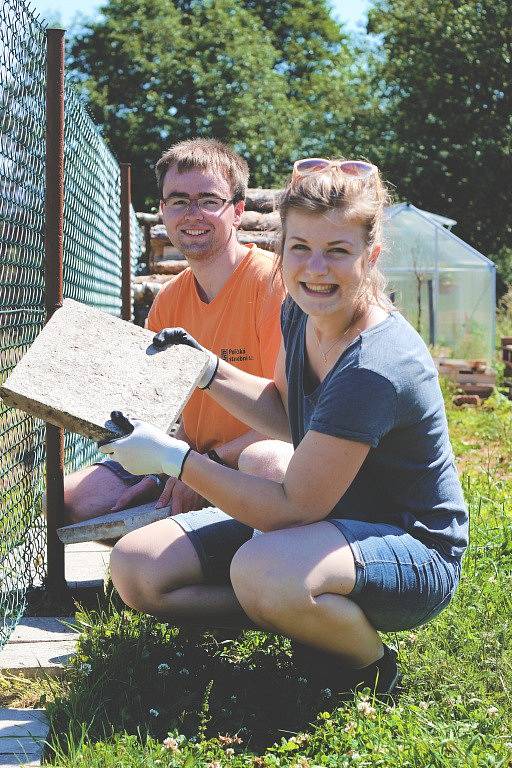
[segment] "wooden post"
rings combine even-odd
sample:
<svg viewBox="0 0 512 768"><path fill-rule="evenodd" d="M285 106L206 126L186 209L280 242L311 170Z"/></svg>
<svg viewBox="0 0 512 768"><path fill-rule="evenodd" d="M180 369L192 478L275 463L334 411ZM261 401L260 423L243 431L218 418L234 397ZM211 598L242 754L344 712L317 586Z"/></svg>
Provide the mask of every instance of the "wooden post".
<svg viewBox="0 0 512 768"><path fill-rule="evenodd" d="M47 47L46 108L46 184L45 207L45 298L46 322L62 306L63 294L63 223L64 201L64 41L65 29L49 28L46 33ZM46 484L47 508L47 590L54 594L66 589L64 569L64 548L55 532L63 523L64 495L64 435L62 429L46 424Z"/></svg>
<svg viewBox="0 0 512 768"><path fill-rule="evenodd" d="M122 303L121 318L128 321L132 320L131 265L130 211L131 205L131 166L127 163L120 163L121 173L121 254L122 276Z"/></svg>

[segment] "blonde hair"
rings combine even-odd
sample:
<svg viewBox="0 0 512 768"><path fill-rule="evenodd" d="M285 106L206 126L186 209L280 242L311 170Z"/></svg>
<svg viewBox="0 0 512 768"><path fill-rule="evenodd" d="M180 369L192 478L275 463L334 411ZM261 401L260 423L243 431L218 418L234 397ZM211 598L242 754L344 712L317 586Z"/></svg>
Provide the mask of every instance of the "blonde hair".
<svg viewBox="0 0 512 768"><path fill-rule="evenodd" d="M180 142L174 145L163 154L156 164L155 171L161 199L163 199L163 185L166 173L171 166L176 166L178 173L184 173L196 169L218 173L224 177L230 185L235 202L245 199L249 176L249 170L247 162L233 150L222 142L215 139L197 138Z"/></svg>
<svg viewBox="0 0 512 768"><path fill-rule="evenodd" d="M291 210L301 211L308 214L324 214L332 210L339 211L345 219L359 223L364 227L367 250L363 263L362 279L355 298L356 315L360 313L373 303L388 311L395 307L385 292L386 279L376 265L369 262L369 256L375 246L383 242L384 209L390 202L390 196L378 170L365 177L348 175L333 165L324 170L315 172L290 181L281 194L278 205L281 221L281 232L277 238L275 250L277 255L274 274L281 274L284 245L286 237L286 224L288 215Z"/></svg>

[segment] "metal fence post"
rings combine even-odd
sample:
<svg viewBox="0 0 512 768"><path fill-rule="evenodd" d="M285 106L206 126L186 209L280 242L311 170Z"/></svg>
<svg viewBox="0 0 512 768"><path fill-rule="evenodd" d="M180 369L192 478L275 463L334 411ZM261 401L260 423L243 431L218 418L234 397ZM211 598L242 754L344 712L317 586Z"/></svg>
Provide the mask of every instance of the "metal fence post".
<svg viewBox="0 0 512 768"><path fill-rule="evenodd" d="M46 33L47 47L46 108L46 183L45 206L45 298L46 318L47 322L56 310L62 306L63 294L63 222L64 200L64 41L65 29L49 28ZM47 424L46 429L46 483L47 505L47 588L52 594L66 589L64 567L64 548L57 536L56 530L62 522L64 503L64 430Z"/></svg>
<svg viewBox="0 0 512 768"><path fill-rule="evenodd" d="M131 274L131 239L130 235L131 225L130 219L131 199L131 166L127 163L120 163L121 175L121 256L122 284L121 288L122 300L121 318L128 321L132 321L132 297Z"/></svg>

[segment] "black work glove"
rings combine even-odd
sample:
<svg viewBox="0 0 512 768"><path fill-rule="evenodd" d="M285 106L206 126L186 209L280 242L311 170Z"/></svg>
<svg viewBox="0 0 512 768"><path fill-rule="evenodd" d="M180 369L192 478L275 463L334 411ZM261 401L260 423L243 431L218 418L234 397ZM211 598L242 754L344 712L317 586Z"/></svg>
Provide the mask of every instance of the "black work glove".
<svg viewBox="0 0 512 768"><path fill-rule="evenodd" d="M197 384L198 388L203 389L208 388L211 384L217 372L219 361L219 357L209 350L205 348L192 336L183 328L177 327L175 328L165 328L154 336L153 341L153 345L158 349L165 349L171 346L178 345L186 345L201 351L205 353L208 357L208 364L200 379Z"/></svg>

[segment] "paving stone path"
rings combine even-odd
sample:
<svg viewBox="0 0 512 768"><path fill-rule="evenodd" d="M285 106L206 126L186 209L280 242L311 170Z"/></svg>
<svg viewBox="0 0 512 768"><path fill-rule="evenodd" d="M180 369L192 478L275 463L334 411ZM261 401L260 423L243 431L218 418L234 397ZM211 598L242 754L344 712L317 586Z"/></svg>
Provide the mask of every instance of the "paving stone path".
<svg viewBox="0 0 512 768"><path fill-rule="evenodd" d="M18 625L0 653L0 671L29 676L61 674L65 665L75 650L78 634L73 625L73 617L26 617ZM0 709L0 768L11 768L23 766L40 766L45 742L48 735L48 723L44 710L10 709ZM72 588L101 585L107 571L110 548L101 544L89 543L66 546L65 552L66 580Z"/></svg>

